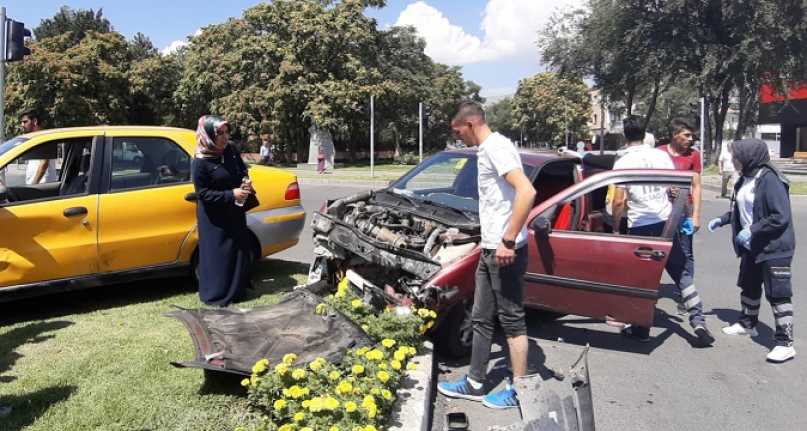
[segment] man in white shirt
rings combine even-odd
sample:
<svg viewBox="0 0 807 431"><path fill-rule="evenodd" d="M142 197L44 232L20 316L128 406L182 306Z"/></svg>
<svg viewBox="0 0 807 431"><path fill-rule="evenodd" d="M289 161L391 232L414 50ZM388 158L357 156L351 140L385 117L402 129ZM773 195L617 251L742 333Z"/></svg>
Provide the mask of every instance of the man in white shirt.
<svg viewBox="0 0 807 431"><path fill-rule="evenodd" d="M736 180L736 173L733 161L733 157L731 151L731 143L725 144L721 151L718 163L719 171L722 177L721 192L720 197L726 198L731 196L728 195L730 187L733 190L733 184ZM731 187L728 186L731 182Z"/></svg>
<svg viewBox="0 0 807 431"><path fill-rule="evenodd" d="M493 408L513 408L519 406L515 391L509 383L503 391L485 394L485 384L492 340L497 319L507 339L515 386L524 383L520 380L527 372L527 342L523 303L523 278L527 263L527 238L526 219L533 205L536 192L523 171L520 156L514 144L501 134L492 132L486 123L483 108L475 102L464 102L451 123L453 134L468 146L479 148L477 157L480 225L482 238L480 260L477 268L472 322L474 335L469 375L455 382L441 382L437 389L446 396L482 401L485 406Z"/></svg>
<svg viewBox="0 0 807 431"><path fill-rule="evenodd" d="M660 236L672 211L668 187L656 185L631 185L616 187L613 200L613 217L617 224L627 210L628 230L629 235L646 236ZM673 235L673 244L665 268L674 281L689 314L690 323L701 345L708 346L714 343L714 338L706 325L702 303L694 284L693 274L685 269L682 260L686 257L682 250L682 234L677 226ZM629 145L624 155L616 161L613 169L675 169L675 164L667 152L652 148L643 144L645 133L640 117L632 116L624 119L624 133ZM623 334L643 342L649 341L649 328L629 326L623 330Z"/></svg>
<svg viewBox="0 0 807 431"><path fill-rule="evenodd" d="M25 181L28 185L54 182L58 180L55 163L54 159L33 159L27 161ZM24 133L29 133L41 130L39 115L32 111L21 114L20 121L21 127Z"/></svg>

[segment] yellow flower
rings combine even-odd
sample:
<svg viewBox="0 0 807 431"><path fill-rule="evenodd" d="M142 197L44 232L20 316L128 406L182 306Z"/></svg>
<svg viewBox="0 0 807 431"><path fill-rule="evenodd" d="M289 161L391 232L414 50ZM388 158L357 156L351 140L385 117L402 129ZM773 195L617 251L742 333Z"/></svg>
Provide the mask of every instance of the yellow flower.
<svg viewBox="0 0 807 431"><path fill-rule="evenodd" d="M297 359L297 355L293 353L289 353L283 356L282 362L285 364L290 365Z"/></svg>
<svg viewBox="0 0 807 431"><path fill-rule="evenodd" d="M413 356L417 353L417 349L413 347L409 346L404 346L405 352L409 356Z"/></svg>
<svg viewBox="0 0 807 431"><path fill-rule="evenodd" d="M382 389L381 392L382 397L386 400L391 400L393 397L392 392L386 389Z"/></svg>
<svg viewBox="0 0 807 431"><path fill-rule="evenodd" d="M375 399L372 395L368 395L364 397L362 403L362 407L366 407L365 408L370 405L375 405Z"/></svg>
<svg viewBox="0 0 807 431"><path fill-rule="evenodd" d="M318 371L324 367L327 363L327 362L328 361L321 357L317 357L316 359L309 364L309 368L313 371Z"/></svg>
<svg viewBox="0 0 807 431"><path fill-rule="evenodd" d="M321 303L316 306L315 313L318 315L322 315L326 313L327 309L327 308L326 304L322 303Z"/></svg>
<svg viewBox="0 0 807 431"><path fill-rule="evenodd" d="M303 412L299 412L294 414L293 419L296 422L300 422L304 420L305 419L305 415Z"/></svg>
<svg viewBox="0 0 807 431"><path fill-rule="evenodd" d="M354 375L359 375L363 373L364 373L365 370L363 366L359 364L356 364L355 366L354 364L351 370Z"/></svg>
<svg viewBox="0 0 807 431"><path fill-rule="evenodd" d="M304 427L299 430L301 431L313 431L313 429L309 427Z"/></svg>
<svg viewBox="0 0 807 431"><path fill-rule="evenodd" d="M333 381L338 380L341 376L341 375L338 371L334 370L330 372L328 376L329 380Z"/></svg>
<svg viewBox="0 0 807 431"><path fill-rule="evenodd" d="M381 370L383 371L379 371L376 376L382 383L386 383L389 380L390 376L388 372Z"/></svg>
<svg viewBox="0 0 807 431"><path fill-rule="evenodd" d="M285 363L281 363L275 366L275 373L281 376L284 375L288 372L288 365Z"/></svg>
<svg viewBox="0 0 807 431"><path fill-rule="evenodd" d="M415 370L417 367L417 365L413 362L411 362L407 364L407 370Z"/></svg>
<svg viewBox="0 0 807 431"><path fill-rule="evenodd" d="M380 343L386 348L392 348L396 343L396 341L392 339L385 339Z"/></svg>
<svg viewBox="0 0 807 431"><path fill-rule="evenodd" d="M343 380L337 385L336 389L336 393L340 395L345 394L349 394L353 389L353 388L352 384L348 382Z"/></svg>
<svg viewBox="0 0 807 431"><path fill-rule="evenodd" d="M373 387L370 391L371 394L374 395L379 395L381 394L381 390L379 388L375 387Z"/></svg>
<svg viewBox="0 0 807 431"><path fill-rule="evenodd" d="M245 387L250 385L250 379L248 378L246 378L241 381L241 386Z"/></svg>
<svg viewBox="0 0 807 431"><path fill-rule="evenodd" d="M378 366L378 368L382 370L386 370L387 368L387 364L382 362Z"/></svg>
<svg viewBox="0 0 807 431"><path fill-rule="evenodd" d="M369 348L365 346L360 348L356 351L357 355L363 355L370 350L369 349Z"/></svg>
<svg viewBox="0 0 807 431"><path fill-rule="evenodd" d="M425 308L422 308L417 310L417 313L419 317L424 319L429 317L429 310Z"/></svg>
<svg viewBox="0 0 807 431"><path fill-rule="evenodd" d="M301 404L303 408L308 409L311 403L311 400L304 400Z"/></svg>
<svg viewBox="0 0 807 431"><path fill-rule="evenodd" d="M254 364L252 368L252 373L255 374L259 374L265 372L270 362L266 359L261 359Z"/></svg>
<svg viewBox="0 0 807 431"><path fill-rule="evenodd" d="M324 403L324 408L328 410L334 410L338 408L339 408L340 404L338 400L330 396L329 396L325 398Z"/></svg>
<svg viewBox="0 0 807 431"><path fill-rule="evenodd" d="M383 360L384 356L383 352L377 349L372 350L365 353L365 358L369 360L373 360L378 361Z"/></svg>
<svg viewBox="0 0 807 431"><path fill-rule="evenodd" d="M293 425L288 424L284 424L278 428L278 431L293 431L294 429Z"/></svg>
<svg viewBox="0 0 807 431"><path fill-rule="evenodd" d="M351 302L351 304L352 308L357 309L358 309L362 308L364 304L362 300L360 299L353 299Z"/></svg>
<svg viewBox="0 0 807 431"><path fill-rule="evenodd" d="M390 364L393 369L395 370L399 370L403 367L402 366L401 362L397 360L393 360Z"/></svg>
<svg viewBox="0 0 807 431"><path fill-rule="evenodd" d="M329 429L329 431L340 431L340 428L336 426L331 426Z"/></svg>
<svg viewBox="0 0 807 431"><path fill-rule="evenodd" d="M372 425L366 425L363 430L364 431L377 431L376 427Z"/></svg>
<svg viewBox="0 0 807 431"><path fill-rule="evenodd" d="M348 288L349 288L349 282L347 278L348 277L345 277L338 283L336 295L337 298L343 298L346 296Z"/></svg>
<svg viewBox="0 0 807 431"><path fill-rule="evenodd" d="M290 397L294 399L298 399L308 394L309 390L307 388L303 388L297 385L294 385L287 389L283 391L284 396Z"/></svg>
<svg viewBox="0 0 807 431"><path fill-rule="evenodd" d="M281 410L286 407L286 401L282 399L278 399L280 400L276 400L273 404L273 408L276 410Z"/></svg>
<svg viewBox="0 0 807 431"><path fill-rule="evenodd" d="M429 317L433 319L436 319L437 317L437 313L435 311L431 310L429 312Z"/></svg>
<svg viewBox="0 0 807 431"><path fill-rule="evenodd" d="M393 356L395 360L403 362L406 358L406 351L402 350L404 349L402 348L396 351Z"/></svg>
<svg viewBox="0 0 807 431"><path fill-rule="evenodd" d="M377 406L374 404L366 407L367 414L369 418L375 418L377 414Z"/></svg>
<svg viewBox="0 0 807 431"><path fill-rule="evenodd" d="M311 412L319 412L323 410L324 406L324 402L323 398L319 397L311 398L308 408Z"/></svg>
<svg viewBox="0 0 807 431"><path fill-rule="evenodd" d="M344 404L345 410L347 413L351 413L356 411L358 407L356 403L353 401L349 401Z"/></svg>
<svg viewBox="0 0 807 431"><path fill-rule="evenodd" d="M292 378L296 380L301 380L305 378L306 374L305 370L298 368L293 370L292 374Z"/></svg>

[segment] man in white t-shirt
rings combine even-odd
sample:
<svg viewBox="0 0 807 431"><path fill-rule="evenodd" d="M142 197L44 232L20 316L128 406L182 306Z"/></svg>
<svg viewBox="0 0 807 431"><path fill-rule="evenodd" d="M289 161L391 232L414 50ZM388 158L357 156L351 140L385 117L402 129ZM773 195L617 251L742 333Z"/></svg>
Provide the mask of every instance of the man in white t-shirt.
<svg viewBox="0 0 807 431"><path fill-rule="evenodd" d="M613 200L613 216L617 224L627 210L628 230L629 235L646 236L661 236L672 211L672 204L670 200L668 187L656 185L630 185L616 187ZM695 286L693 277L684 271L679 261L685 257L681 250L681 234L677 227L673 237L673 244L665 269L675 282L682 300L689 304L686 309L690 314L690 323L701 345L708 346L714 342L714 338L707 327L700 298ZM643 144L645 133L641 119L635 115L624 119L623 132L628 142L627 150L615 163L613 169L675 169L675 164L667 152L652 148ZM649 328L629 326L623 330L623 334L644 342L649 341Z"/></svg>
<svg viewBox="0 0 807 431"><path fill-rule="evenodd" d="M501 134L492 132L486 123L483 108L473 101L462 103L451 124L454 135L470 147L477 147L479 210L481 233L481 252L476 274L474 304L472 313L473 341L469 375L454 382L441 382L437 389L446 396L481 401L485 406L493 408L514 408L519 406L516 391L526 387L527 357L527 342L523 303L523 278L527 263L527 230L525 224L529 212L533 205L536 192L523 170L519 153L513 143ZM505 333L510 354L514 383L501 391L485 395L485 384L492 340L497 320Z"/></svg>
<svg viewBox="0 0 807 431"><path fill-rule="evenodd" d="M55 163L54 159L36 159L27 161L25 180L28 185L54 182L58 180ZM24 133L31 133L41 130L39 115L32 111L23 113L20 117L20 124Z"/></svg>

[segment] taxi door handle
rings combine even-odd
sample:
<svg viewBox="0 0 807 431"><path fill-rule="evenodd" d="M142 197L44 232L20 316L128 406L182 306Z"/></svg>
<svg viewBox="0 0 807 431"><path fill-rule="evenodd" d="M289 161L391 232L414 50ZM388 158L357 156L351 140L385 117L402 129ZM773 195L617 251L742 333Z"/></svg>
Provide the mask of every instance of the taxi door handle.
<svg viewBox="0 0 807 431"><path fill-rule="evenodd" d="M185 200L189 202L193 202L197 201L197 194L194 192L188 192L184 197Z"/></svg>
<svg viewBox="0 0 807 431"><path fill-rule="evenodd" d="M88 214L88 211L86 207L72 207L68 208L63 211L63 215L66 217L70 217L83 216Z"/></svg>

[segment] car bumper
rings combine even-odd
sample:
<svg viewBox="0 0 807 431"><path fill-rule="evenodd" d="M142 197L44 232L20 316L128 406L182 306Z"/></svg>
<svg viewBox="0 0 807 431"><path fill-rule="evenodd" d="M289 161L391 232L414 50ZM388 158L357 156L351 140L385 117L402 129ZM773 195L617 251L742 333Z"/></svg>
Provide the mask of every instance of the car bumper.
<svg viewBox="0 0 807 431"><path fill-rule="evenodd" d="M261 249L261 256L266 256L296 245L305 222L305 211L301 205L291 207L279 208L268 210L251 212L247 214L247 225L259 241Z"/></svg>

